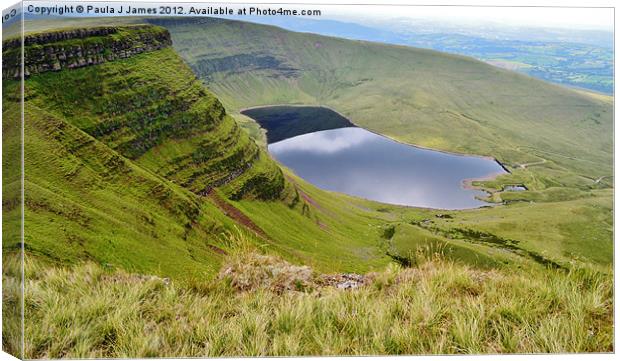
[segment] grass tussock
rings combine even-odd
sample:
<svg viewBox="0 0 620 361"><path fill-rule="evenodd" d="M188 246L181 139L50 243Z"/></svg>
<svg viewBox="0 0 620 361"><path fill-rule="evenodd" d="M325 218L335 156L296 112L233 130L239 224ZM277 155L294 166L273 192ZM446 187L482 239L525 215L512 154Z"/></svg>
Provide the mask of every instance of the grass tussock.
<svg viewBox="0 0 620 361"><path fill-rule="evenodd" d="M612 275L584 268L575 268L565 271L536 268L518 270L480 270L434 257L418 262L415 268L391 267L368 278L364 286L351 290L343 290L320 284L321 277L308 268L295 266L272 257L261 255L232 256L215 280L180 284L160 278L107 270L90 262L65 268L46 265L31 259L26 263L26 335L25 354L27 358L52 358L214 356L327 355L576 352L613 352L613 330ZM5 303L16 299L5 296Z"/></svg>
<svg viewBox="0 0 620 361"><path fill-rule="evenodd" d="M249 253L232 258L223 268L219 274L219 278L235 289L241 291L248 291L262 289L266 289L277 293L281 293L285 291L302 291L317 287L316 276L310 267L306 266L296 266L273 256L264 255L253 253Z"/></svg>

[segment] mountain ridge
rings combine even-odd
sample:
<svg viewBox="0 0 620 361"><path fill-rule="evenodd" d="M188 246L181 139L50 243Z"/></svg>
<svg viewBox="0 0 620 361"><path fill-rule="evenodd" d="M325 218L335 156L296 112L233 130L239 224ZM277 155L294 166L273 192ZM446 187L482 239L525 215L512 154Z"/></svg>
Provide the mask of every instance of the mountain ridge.
<svg viewBox="0 0 620 361"><path fill-rule="evenodd" d="M86 62L81 66L45 67L28 75L24 85L25 233L24 244L27 254L64 262L90 259L139 271L153 272L155 267L166 273L188 278L214 272L220 262L227 235L233 232L247 233L251 239L258 239L252 230L244 228L205 195L216 186L232 198L278 199L285 182L280 170L245 134L227 114L220 102L204 88L170 46L170 36L165 29L150 25L135 26L86 29L31 35L28 47L51 54L47 61L63 61L65 65L71 64L69 56L58 60L57 53L81 54L83 60L94 54L86 49L108 54L103 61ZM10 132L17 119L13 116L19 109L21 99L11 97L21 86L7 76L4 88L4 128ZM5 155L17 149L20 137L10 137L5 133ZM18 249L17 239L4 241L5 253ZM18 193L6 193L5 204L14 204L19 197ZM14 157L6 157L4 166L8 168ZM6 208L7 214L19 208ZM5 182L12 175L4 172ZM83 44L95 44L91 50ZM9 233L13 223L5 227Z"/></svg>
<svg viewBox="0 0 620 361"><path fill-rule="evenodd" d="M58 71L66 68L70 69L99 64L109 61L126 58L142 53L161 49L172 45L170 35L165 29L146 25L136 25L124 27L101 27L72 29L30 34L24 36L23 41L24 76L51 71ZM3 40L3 78L11 77L18 80L21 76L22 46L22 38Z"/></svg>

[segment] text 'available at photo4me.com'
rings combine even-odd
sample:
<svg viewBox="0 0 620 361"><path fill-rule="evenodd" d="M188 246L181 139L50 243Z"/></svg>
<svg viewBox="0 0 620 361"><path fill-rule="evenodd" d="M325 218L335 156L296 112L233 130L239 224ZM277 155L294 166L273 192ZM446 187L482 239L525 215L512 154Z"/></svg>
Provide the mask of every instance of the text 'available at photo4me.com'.
<svg viewBox="0 0 620 361"><path fill-rule="evenodd" d="M322 10L308 7L286 7L270 5L258 6L260 5L247 6L229 5L215 6L208 4L194 4L188 5L181 3L167 3L150 4L153 6L145 6L138 2L116 3L101 3L97 2L69 3L62 5L54 4L42 5L38 3L27 4L23 10L27 14L46 16L104 16L137 15L216 16L226 15L231 16L299 16L318 17L322 16ZM14 11L12 15L16 15L18 11Z"/></svg>

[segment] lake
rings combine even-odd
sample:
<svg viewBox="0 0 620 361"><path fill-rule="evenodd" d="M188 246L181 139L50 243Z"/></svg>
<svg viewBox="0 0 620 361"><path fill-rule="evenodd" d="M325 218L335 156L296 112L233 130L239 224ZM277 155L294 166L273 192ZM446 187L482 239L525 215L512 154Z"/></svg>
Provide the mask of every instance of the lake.
<svg viewBox="0 0 620 361"><path fill-rule="evenodd" d="M464 186L464 181L507 173L494 159L452 154L420 148L400 143L358 127L347 126L343 128L319 130L270 143L268 149L273 158L296 173L300 177L322 189L339 192L372 200L391 204L444 209L463 209L479 207L490 204L475 198L486 196L484 192ZM278 116L279 122L282 123L282 117ZM271 130L267 127L268 135Z"/></svg>

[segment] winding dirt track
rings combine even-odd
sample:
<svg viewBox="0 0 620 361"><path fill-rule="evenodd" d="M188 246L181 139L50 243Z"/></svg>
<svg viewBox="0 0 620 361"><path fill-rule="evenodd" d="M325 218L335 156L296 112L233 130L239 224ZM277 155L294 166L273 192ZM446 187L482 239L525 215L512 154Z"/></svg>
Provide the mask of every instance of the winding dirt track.
<svg viewBox="0 0 620 361"><path fill-rule="evenodd" d="M603 179L607 178L611 178L613 176L602 176L600 177L595 180L594 179L594 184L596 184L600 183Z"/></svg>
<svg viewBox="0 0 620 361"><path fill-rule="evenodd" d="M524 169L530 166L540 165L545 163L548 161L545 159L540 160L542 161L527 163L519 164L519 167L523 169Z"/></svg>

